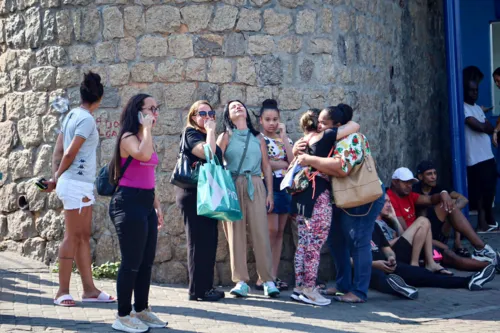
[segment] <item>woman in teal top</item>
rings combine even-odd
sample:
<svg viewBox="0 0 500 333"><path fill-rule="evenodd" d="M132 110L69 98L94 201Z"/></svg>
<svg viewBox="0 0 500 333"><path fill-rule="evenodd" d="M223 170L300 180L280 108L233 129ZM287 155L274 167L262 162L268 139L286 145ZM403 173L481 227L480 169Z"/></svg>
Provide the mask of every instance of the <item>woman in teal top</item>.
<svg viewBox="0 0 500 333"><path fill-rule="evenodd" d="M268 158L266 144L261 134L253 128L248 111L244 104L237 100L226 103L223 115L226 130L218 137L217 144L222 150L227 169L232 173L238 194L238 198L243 215L243 220L234 222L223 222L224 231L229 244L232 275L232 279L237 285L229 292L235 296L246 297L249 289L247 283L249 279L247 264L247 252L246 227L249 226L256 261L257 271L260 279L263 283L265 295L272 297L279 297L279 291L275 285L272 270L272 257L268 229L266 211L271 212L274 206L273 197L272 171ZM268 190L267 194L261 178L263 172Z"/></svg>

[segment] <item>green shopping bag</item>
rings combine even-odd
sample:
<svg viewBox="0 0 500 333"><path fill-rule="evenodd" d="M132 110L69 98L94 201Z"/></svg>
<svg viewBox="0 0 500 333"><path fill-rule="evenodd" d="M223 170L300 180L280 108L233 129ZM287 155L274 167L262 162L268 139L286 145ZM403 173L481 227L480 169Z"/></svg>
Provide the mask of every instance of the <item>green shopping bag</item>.
<svg viewBox="0 0 500 333"><path fill-rule="evenodd" d="M204 150L207 162L200 167L198 178L197 193L197 214L203 216L219 220L230 221L237 221L242 219L242 215L235 186L231 176L230 172L223 167L212 152L209 145L205 143Z"/></svg>

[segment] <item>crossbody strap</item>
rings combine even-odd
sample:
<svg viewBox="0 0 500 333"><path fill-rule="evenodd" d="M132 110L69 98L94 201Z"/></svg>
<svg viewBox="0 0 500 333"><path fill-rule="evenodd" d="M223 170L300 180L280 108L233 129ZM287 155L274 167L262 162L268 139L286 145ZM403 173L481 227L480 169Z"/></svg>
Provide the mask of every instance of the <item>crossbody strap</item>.
<svg viewBox="0 0 500 333"><path fill-rule="evenodd" d="M249 130L247 135L245 145L241 159L236 173L236 176L239 176L242 166L244 159L245 158L248 147L249 142L251 134L251 131Z"/></svg>

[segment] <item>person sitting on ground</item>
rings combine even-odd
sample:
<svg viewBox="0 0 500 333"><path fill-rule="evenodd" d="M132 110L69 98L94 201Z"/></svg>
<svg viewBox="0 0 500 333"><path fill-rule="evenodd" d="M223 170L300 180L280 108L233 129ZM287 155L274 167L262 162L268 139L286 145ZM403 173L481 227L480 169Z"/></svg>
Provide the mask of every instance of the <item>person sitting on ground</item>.
<svg viewBox="0 0 500 333"><path fill-rule="evenodd" d="M465 237L470 240L474 240L475 244L480 247L484 247L484 243L480 240L461 211L467 205L468 200L460 194L454 191L449 191L450 195L455 202L455 211L451 214L445 214L439 206L427 207L422 211L430 221L432 232L433 244L443 256L443 264L447 266L467 271L475 271L485 268L492 260L485 260L483 256L474 254L470 259L466 252L461 243L461 233L455 230L455 252L448 248L447 243L454 221L464 225L466 229ZM413 192L422 195L431 196L442 192L444 190L437 183L437 171L434 165L431 161L422 161L417 168L417 174L419 182L413 185Z"/></svg>
<svg viewBox="0 0 500 333"><path fill-rule="evenodd" d="M400 262L414 266L419 266L419 261L422 250L426 268L435 273L450 275L454 275L434 261L432 243L431 224L427 218L423 217L418 218L412 225L404 231L397 218L389 196L385 193L385 202L382 210L376 221L383 231L385 236L393 250L396 254ZM394 226L397 232L391 228L388 224Z"/></svg>
<svg viewBox="0 0 500 333"><path fill-rule="evenodd" d="M439 274L434 274L428 270L422 267L414 266L397 261L397 256L391 248L380 226L376 222L372 236L371 247L373 260L370 283L371 288L383 293L393 294L415 300L418 296L418 291L415 287L447 288L451 289L466 288L472 291L481 290L486 283L494 279L495 273L495 267L491 264L482 270L469 277L450 276Z"/></svg>
<svg viewBox="0 0 500 333"><path fill-rule="evenodd" d="M442 191L429 196L412 192L412 185L419 181L414 178L412 172L407 168L403 167L398 169L393 173L391 187L387 191L399 221L404 231L413 224L417 219L415 206L429 207L433 206L436 207L437 215L443 217L443 222L446 221L446 216L450 216L449 222L453 228L465 236L471 243L474 247L473 257L477 260L482 261L487 261L493 264L497 265L500 258L500 254L495 251L488 245L483 242L474 231L469 223L460 210L454 208L454 203L447 191ZM467 268L462 266L453 266L459 269L467 270ZM433 244L438 244L434 240Z"/></svg>

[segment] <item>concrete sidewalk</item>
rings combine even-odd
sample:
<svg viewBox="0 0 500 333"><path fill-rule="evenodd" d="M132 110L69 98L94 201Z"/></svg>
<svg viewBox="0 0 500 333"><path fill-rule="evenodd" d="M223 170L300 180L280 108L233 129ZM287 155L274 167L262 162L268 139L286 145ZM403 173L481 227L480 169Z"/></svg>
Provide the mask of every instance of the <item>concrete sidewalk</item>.
<svg viewBox="0 0 500 333"><path fill-rule="evenodd" d="M186 286L154 285L151 291L151 303L154 311L168 322L169 332L389 332L472 332L499 332L500 308L500 276L487 286L487 290L476 292L466 290L420 289L420 298L415 301L405 300L371 291L369 303L358 305L333 303L326 307L314 307L293 302L289 299L290 292L284 292L280 299L267 299L259 292L255 292L247 299L236 299L229 297L217 303L188 302ZM116 311L116 304L83 304L79 302L82 290L78 274L72 276L71 293L78 304L73 309L53 306L52 300L57 290L57 273L51 273L47 267L37 262L6 252L0 252L0 332L52 331L59 332L113 332L111 327ZM99 280L95 283L103 290L116 296L115 281ZM482 236L494 247L500 248L500 234ZM152 332L165 331L156 329Z"/></svg>

